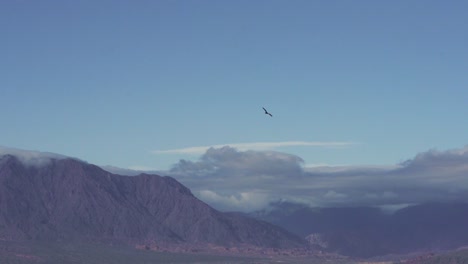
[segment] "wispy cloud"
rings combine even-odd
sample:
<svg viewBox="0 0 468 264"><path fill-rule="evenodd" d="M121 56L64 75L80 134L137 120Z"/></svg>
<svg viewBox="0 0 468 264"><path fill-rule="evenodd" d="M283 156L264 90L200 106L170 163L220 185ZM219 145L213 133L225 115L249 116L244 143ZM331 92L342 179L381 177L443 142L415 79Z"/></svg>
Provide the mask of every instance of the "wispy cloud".
<svg viewBox="0 0 468 264"><path fill-rule="evenodd" d="M236 149L240 151L253 150L270 150L283 147L292 147L296 146L309 147L344 147L357 144L353 142L347 142L333 141L329 142L313 141L285 141L281 142L263 142L241 143L222 144L206 146L200 146L183 148L164 150L155 150L151 153L158 154L201 154L205 153L208 149L213 148L220 148L226 146Z"/></svg>
<svg viewBox="0 0 468 264"><path fill-rule="evenodd" d="M127 169L138 171L157 171L157 169L152 167L144 166L134 165L136 166L131 166Z"/></svg>

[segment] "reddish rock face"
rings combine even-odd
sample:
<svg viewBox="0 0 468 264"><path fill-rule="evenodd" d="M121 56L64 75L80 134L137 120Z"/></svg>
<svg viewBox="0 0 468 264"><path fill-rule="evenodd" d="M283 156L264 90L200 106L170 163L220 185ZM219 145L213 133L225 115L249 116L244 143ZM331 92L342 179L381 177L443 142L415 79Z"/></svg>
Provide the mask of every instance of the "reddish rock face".
<svg viewBox="0 0 468 264"><path fill-rule="evenodd" d="M36 166L25 165L14 156L6 155L0 157L0 239L24 239L49 240L80 239L105 240L147 244L196 245L207 244L233 247L244 246L274 248L303 248L306 244L304 240L268 223L251 219L241 215L222 213L215 210L193 196L190 190L172 178L155 175L123 176L110 173L94 165L72 159L52 159L47 163Z"/></svg>

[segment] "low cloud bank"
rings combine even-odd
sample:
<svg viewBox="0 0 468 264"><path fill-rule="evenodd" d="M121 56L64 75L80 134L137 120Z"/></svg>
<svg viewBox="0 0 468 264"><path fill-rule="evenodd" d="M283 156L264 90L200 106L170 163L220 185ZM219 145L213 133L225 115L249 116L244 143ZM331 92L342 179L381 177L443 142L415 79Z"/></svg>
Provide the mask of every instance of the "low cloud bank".
<svg viewBox="0 0 468 264"><path fill-rule="evenodd" d="M241 151L228 146L217 148L211 148L197 161L180 160L167 174L174 177L192 189L193 193L206 202L221 210L234 210L249 211L266 207L271 201L284 200L306 203L312 206L376 206L384 208L399 207L403 205L423 203L423 202L468 201L468 147L445 151L431 150L418 154L413 158L402 163L390 166L316 167L308 168L303 166L303 161L300 157L286 153L271 151Z"/></svg>

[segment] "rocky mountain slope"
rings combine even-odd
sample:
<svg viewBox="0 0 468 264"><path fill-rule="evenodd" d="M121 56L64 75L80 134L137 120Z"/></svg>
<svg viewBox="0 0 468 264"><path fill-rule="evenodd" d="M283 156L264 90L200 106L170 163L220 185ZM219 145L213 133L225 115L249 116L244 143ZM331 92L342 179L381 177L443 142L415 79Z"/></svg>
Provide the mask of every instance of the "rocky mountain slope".
<svg viewBox="0 0 468 264"><path fill-rule="evenodd" d="M110 173L94 165L70 158L58 159L51 159L47 162L39 165L27 165L15 156L4 155L0 157L0 239L19 240L23 239L61 241L76 239L82 240L117 241L125 243L144 244L168 248L173 247L196 245L211 245L227 247L249 247L290 249L291 248L303 248L306 244L304 240L274 225L239 215L222 213L212 208L198 199L185 187L173 178L144 174L136 176L122 176Z"/></svg>

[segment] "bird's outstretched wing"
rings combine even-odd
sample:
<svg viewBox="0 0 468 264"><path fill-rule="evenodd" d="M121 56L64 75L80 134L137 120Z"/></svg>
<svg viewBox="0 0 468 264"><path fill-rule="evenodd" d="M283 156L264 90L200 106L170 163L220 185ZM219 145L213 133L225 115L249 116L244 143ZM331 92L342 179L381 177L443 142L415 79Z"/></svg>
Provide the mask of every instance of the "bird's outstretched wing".
<svg viewBox="0 0 468 264"><path fill-rule="evenodd" d="M262 107L265 112L265 114L270 115L272 118L272 114L267 111L264 107Z"/></svg>

